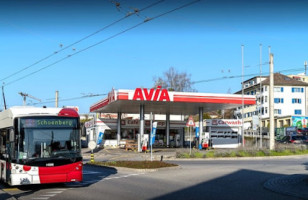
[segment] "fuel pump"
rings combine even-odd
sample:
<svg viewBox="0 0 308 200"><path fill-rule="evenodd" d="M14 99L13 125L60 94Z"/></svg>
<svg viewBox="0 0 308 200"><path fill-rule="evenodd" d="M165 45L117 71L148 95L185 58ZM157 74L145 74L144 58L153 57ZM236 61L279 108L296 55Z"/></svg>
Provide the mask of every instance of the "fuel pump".
<svg viewBox="0 0 308 200"><path fill-rule="evenodd" d="M147 147L149 139L149 134L145 134L144 133L143 138L141 142L142 146L142 151L147 151Z"/></svg>
<svg viewBox="0 0 308 200"><path fill-rule="evenodd" d="M205 132L201 134L201 143L202 149L206 149L210 147L210 141L209 132Z"/></svg>

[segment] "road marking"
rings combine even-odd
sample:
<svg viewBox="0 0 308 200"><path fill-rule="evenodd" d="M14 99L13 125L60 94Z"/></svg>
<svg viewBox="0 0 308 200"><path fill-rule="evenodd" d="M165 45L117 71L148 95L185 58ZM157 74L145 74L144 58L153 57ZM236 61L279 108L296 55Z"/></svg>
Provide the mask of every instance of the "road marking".
<svg viewBox="0 0 308 200"><path fill-rule="evenodd" d="M59 194L63 192L64 191L50 191L52 192L48 192L46 193L55 194Z"/></svg>
<svg viewBox="0 0 308 200"><path fill-rule="evenodd" d="M48 197L35 197L30 199L37 200L46 200L50 198Z"/></svg>
<svg viewBox="0 0 308 200"><path fill-rule="evenodd" d="M2 190L6 191L19 191L19 189L17 188L7 188Z"/></svg>
<svg viewBox="0 0 308 200"><path fill-rule="evenodd" d="M52 197L56 195L57 194L49 194L47 195L39 195L44 197L46 196L47 197Z"/></svg>
<svg viewBox="0 0 308 200"><path fill-rule="evenodd" d="M111 177L105 178L100 181L102 181L115 179L126 178L133 176L143 175L146 173L142 173L138 174L130 174L121 176Z"/></svg>

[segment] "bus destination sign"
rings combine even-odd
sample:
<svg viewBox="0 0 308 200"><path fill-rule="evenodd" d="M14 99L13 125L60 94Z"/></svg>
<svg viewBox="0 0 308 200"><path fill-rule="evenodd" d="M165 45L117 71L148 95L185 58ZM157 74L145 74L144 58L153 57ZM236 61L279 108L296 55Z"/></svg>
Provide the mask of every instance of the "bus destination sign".
<svg viewBox="0 0 308 200"><path fill-rule="evenodd" d="M42 128L40 127L49 128L72 128L77 126L77 121L74 119L70 119L56 118L50 119L50 118L48 119L22 119L21 122L21 126L24 128Z"/></svg>

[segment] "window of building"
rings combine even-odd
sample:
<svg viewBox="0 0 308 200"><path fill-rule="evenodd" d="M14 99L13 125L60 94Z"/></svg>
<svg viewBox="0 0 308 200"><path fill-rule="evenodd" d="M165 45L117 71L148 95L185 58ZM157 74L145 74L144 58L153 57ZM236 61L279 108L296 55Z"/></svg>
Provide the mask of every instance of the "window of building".
<svg viewBox="0 0 308 200"><path fill-rule="evenodd" d="M265 108L265 114L269 113L268 112L268 110L266 106Z"/></svg>
<svg viewBox="0 0 308 200"><path fill-rule="evenodd" d="M292 93L303 93L304 92L304 88L296 87L292 87Z"/></svg>
<svg viewBox="0 0 308 200"><path fill-rule="evenodd" d="M267 102L267 96L265 96L265 102Z"/></svg>
<svg viewBox="0 0 308 200"><path fill-rule="evenodd" d="M274 109L274 114L281 114L281 109Z"/></svg>
<svg viewBox="0 0 308 200"><path fill-rule="evenodd" d="M293 104L301 104L301 99L297 98L293 98L292 101Z"/></svg>
<svg viewBox="0 0 308 200"><path fill-rule="evenodd" d="M274 98L274 103L283 103L283 98Z"/></svg>
<svg viewBox="0 0 308 200"><path fill-rule="evenodd" d="M267 91L267 86L264 86L265 91Z"/></svg>
<svg viewBox="0 0 308 200"><path fill-rule="evenodd" d="M283 92L283 87L274 87L274 92Z"/></svg>
<svg viewBox="0 0 308 200"><path fill-rule="evenodd" d="M301 115L302 113L301 109L296 109L294 113L296 115Z"/></svg>

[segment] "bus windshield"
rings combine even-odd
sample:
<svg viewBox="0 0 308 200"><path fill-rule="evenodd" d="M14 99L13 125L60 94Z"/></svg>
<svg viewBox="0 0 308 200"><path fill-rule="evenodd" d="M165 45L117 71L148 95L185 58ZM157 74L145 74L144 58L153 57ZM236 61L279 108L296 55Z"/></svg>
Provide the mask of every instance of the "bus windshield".
<svg viewBox="0 0 308 200"><path fill-rule="evenodd" d="M73 118L31 118L21 119L20 124L20 137L21 139L18 143L18 152L17 159L27 160L29 159L50 158L48 159L59 158L73 158L80 157L80 137L79 132L78 123L77 119Z"/></svg>

